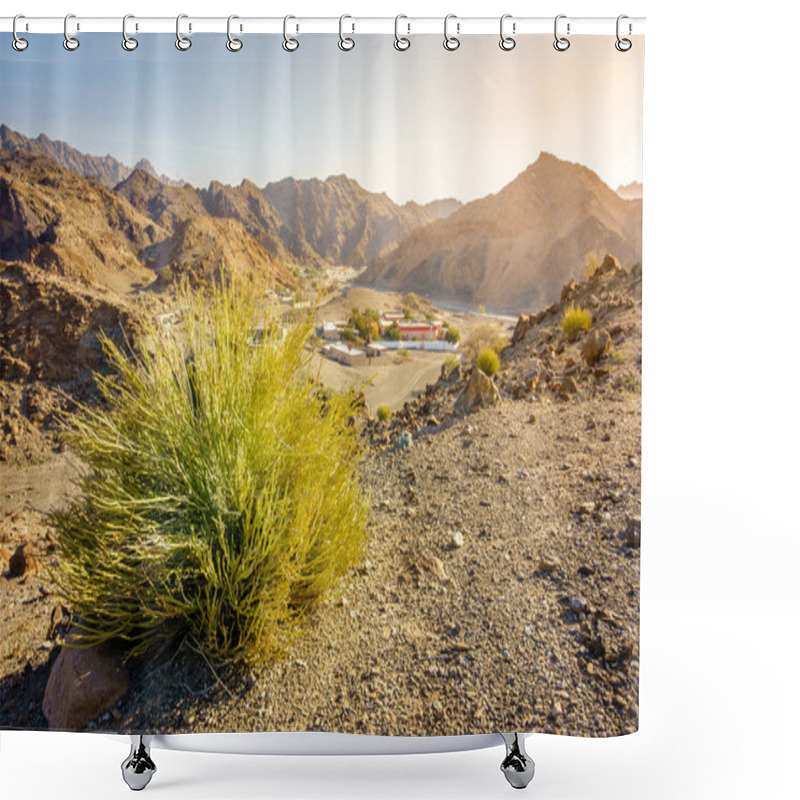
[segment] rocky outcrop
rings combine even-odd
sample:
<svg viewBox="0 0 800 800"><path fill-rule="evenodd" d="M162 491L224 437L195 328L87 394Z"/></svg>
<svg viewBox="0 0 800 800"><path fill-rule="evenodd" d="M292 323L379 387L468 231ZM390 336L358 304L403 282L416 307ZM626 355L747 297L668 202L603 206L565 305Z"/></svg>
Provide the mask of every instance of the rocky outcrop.
<svg viewBox="0 0 800 800"><path fill-rule="evenodd" d="M500 400L499 392L493 380L478 369L474 369L461 394L456 401L453 409L455 413L471 413L477 409L494 405Z"/></svg>
<svg viewBox="0 0 800 800"><path fill-rule="evenodd" d="M109 710L125 695L129 687L129 675L119 654L108 648L79 649L72 647L62 647L52 667L46 687L42 709L51 730L77 731L86 727L87 723Z"/></svg>
<svg viewBox="0 0 800 800"><path fill-rule="evenodd" d="M405 236L396 249L375 260L361 279L366 284L403 291L412 290L425 294L506 309L543 306L558 299L561 285L582 273L587 253L612 251L628 264L641 260L641 201L623 199L588 168L545 154L498 193L467 204L453 214Z"/></svg>
<svg viewBox="0 0 800 800"><path fill-rule="evenodd" d="M34 266L19 264L5 264L0 272L0 380L16 380L25 379L56 383L72 381L91 383L91 371L102 368L105 362L99 336L104 335L121 344L126 336L129 342L134 340L138 326L135 315L126 302L106 291L81 285L66 278L48 274Z"/></svg>

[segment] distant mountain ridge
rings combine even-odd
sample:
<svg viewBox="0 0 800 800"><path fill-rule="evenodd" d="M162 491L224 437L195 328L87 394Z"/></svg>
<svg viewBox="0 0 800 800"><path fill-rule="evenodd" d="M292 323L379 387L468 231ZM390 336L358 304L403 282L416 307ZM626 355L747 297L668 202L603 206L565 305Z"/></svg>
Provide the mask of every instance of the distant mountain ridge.
<svg viewBox="0 0 800 800"><path fill-rule="evenodd" d="M451 299L470 304L482 303L500 309L517 309L546 305L558 298L563 283L580 276L589 255L613 252L628 266L641 261L641 200L624 200L587 167L544 153L498 193L470 202L446 218L410 232L394 250L374 260L361 278L363 284L400 291L413 291L439 299Z"/></svg>
<svg viewBox="0 0 800 800"><path fill-rule="evenodd" d="M40 153L48 156L70 171L99 180L106 187L125 197L133 206L170 231L190 214L205 214L238 220L261 245L281 261L319 267L328 264L360 266L393 248L409 231L446 216L462 205L453 198L436 200L424 205L414 202L398 205L385 194L367 191L354 180L343 175L331 176L324 180L287 178L260 188L247 179L235 187L213 180L206 189L197 189L188 184L160 176L145 158L131 168L109 156L99 157L84 154L63 142L50 140L44 133L32 140L2 124L0 128L0 150Z"/></svg>
<svg viewBox="0 0 800 800"><path fill-rule="evenodd" d="M111 156L93 156L79 151L62 141L50 139L46 134L42 133L36 138L31 138L11 129L6 124L0 124L0 150L29 152L42 154L52 158L64 167L83 176L95 178L108 188L112 188L127 178L134 169L141 169L159 179L162 183L173 184L181 183L166 176L158 174L152 164L145 158L140 159L134 167L129 167Z"/></svg>
<svg viewBox="0 0 800 800"><path fill-rule="evenodd" d="M107 188L100 180L72 172L42 153L19 150L0 152L0 261L32 264L45 271L87 284L95 284L120 294L149 285L156 278L187 276L190 280L216 277L224 270L249 273L286 287L294 285L294 278L272 253L267 252L235 219L215 219L206 213L192 187L165 186L142 170L135 170L115 191Z"/></svg>

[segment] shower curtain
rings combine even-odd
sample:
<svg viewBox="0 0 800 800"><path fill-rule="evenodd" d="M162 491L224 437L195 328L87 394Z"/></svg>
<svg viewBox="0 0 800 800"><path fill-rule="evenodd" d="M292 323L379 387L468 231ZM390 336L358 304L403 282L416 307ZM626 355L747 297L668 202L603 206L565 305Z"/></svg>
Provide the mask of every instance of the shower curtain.
<svg viewBox="0 0 800 800"><path fill-rule="evenodd" d="M626 50L612 34L575 36L458 35L453 21L444 36L358 34L344 20L340 34L259 34L191 34L178 20L178 34L95 33L0 36L0 728L136 732L325 731L387 735L452 735L518 730L589 736L619 736L637 729L642 355L642 36Z"/></svg>

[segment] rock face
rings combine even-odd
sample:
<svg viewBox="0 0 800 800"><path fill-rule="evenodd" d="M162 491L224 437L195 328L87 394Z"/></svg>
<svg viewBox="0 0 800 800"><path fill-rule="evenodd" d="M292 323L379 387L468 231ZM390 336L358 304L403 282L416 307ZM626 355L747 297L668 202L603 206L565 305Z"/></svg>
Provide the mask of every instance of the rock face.
<svg viewBox="0 0 800 800"><path fill-rule="evenodd" d="M588 366L594 365L602 356L606 354L611 347L611 338L609 332L602 328L595 328L588 333L582 345L582 356Z"/></svg>
<svg viewBox="0 0 800 800"><path fill-rule="evenodd" d="M454 404L454 413L470 413L478 408L491 406L497 403L500 398L499 392L493 380L478 369L474 369L461 394Z"/></svg>
<svg viewBox="0 0 800 800"><path fill-rule="evenodd" d="M129 675L119 655L107 649L78 649L63 647L52 667L45 691L42 709L51 729L73 731L83 729L89 722L113 707L129 688Z"/></svg>
<svg viewBox="0 0 800 800"><path fill-rule="evenodd" d="M99 369L105 363L98 335L103 333L118 343L122 342L123 332L132 341L136 330L135 317L124 301L103 290L90 288L56 275L50 275L34 266L7 263L0 272L0 379L24 378L49 382L80 381L91 382L90 370Z"/></svg>
<svg viewBox="0 0 800 800"><path fill-rule="evenodd" d="M264 197L277 212L283 225L283 245L296 256L303 257L309 250L328 263L358 266L365 264L396 246L408 232L444 217L461 205L455 200L435 201L425 206L412 202L400 206L383 193L371 193L346 175L335 175L323 180L298 180L291 178L267 185L263 191Z"/></svg>
<svg viewBox="0 0 800 800"><path fill-rule="evenodd" d="M641 200L624 200L588 168L545 153L497 194L468 203L447 218L409 233L394 250L372 262L361 280L367 284L402 291L410 291L506 309L543 306L558 299L561 285L581 274L587 254L594 252L615 252L625 264L641 261Z"/></svg>

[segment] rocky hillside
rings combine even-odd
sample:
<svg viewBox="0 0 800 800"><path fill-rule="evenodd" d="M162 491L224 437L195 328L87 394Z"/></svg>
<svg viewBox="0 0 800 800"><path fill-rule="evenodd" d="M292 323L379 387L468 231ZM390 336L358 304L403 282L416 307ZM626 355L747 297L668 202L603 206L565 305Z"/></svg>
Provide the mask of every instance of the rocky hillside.
<svg viewBox="0 0 800 800"><path fill-rule="evenodd" d="M165 184L148 171L136 168L121 182L114 187L115 194L126 199L132 206L155 222L167 232L173 232L177 225L193 216L206 214L202 199L196 190L188 184L180 185Z"/></svg>
<svg viewBox="0 0 800 800"><path fill-rule="evenodd" d="M580 276L587 258L591 253L614 252L626 263L641 262L641 201L624 200L589 169L542 152L540 158L498 193L467 204L446 218L409 233L394 250L373 261L361 281L368 285L427 294L437 298L450 298L470 304L483 303L494 308L518 310L552 303L565 281Z"/></svg>
<svg viewBox="0 0 800 800"><path fill-rule="evenodd" d="M215 217L235 219L241 223L251 236L257 240L264 248L281 260L286 262L301 261L305 263L314 264L319 262L319 257L309 248L287 248L285 240L288 236L287 232L282 230L283 223L277 211L264 196L261 190L252 181L244 180L237 186L232 186L213 180L207 189L199 191L207 213Z"/></svg>
<svg viewBox="0 0 800 800"><path fill-rule="evenodd" d="M62 167L49 157L33 153L2 151L0 155L0 259L30 262L45 270L105 286L119 291L127 289L136 282L149 283L153 276L139 261L137 255L140 250L167 236L166 232L123 199L117 196L97 180L83 177Z"/></svg>
<svg viewBox="0 0 800 800"><path fill-rule="evenodd" d="M140 313L144 313L143 300L135 306L115 293L96 285L87 285L65 276L53 274L35 265L0 262L0 462L20 464L39 460L57 447L57 414L76 402L93 399L95 387L92 371L103 371L107 364L99 341L102 333L117 342L134 342L139 328Z"/></svg>
<svg viewBox="0 0 800 800"><path fill-rule="evenodd" d="M637 397L641 389L641 264L626 270L615 256L607 255L593 276L585 282L570 281L562 287L559 300L537 312L520 314L509 343L500 353L500 369L494 378L488 378L470 364L443 373L439 381L394 414L389 426L374 420L367 426L372 443L384 446L396 445L396 437L404 432L413 434L446 424L454 417L496 404L505 399L539 403L582 402L592 399L612 400L621 397ZM592 322L591 330L581 330L572 338L562 331L563 314L574 305L589 312Z"/></svg>
<svg viewBox="0 0 800 800"><path fill-rule="evenodd" d="M197 215L177 224L172 236L144 250L142 256L149 267L156 271L162 283L168 283L186 275L193 284L202 280L217 280L224 274L254 275L265 276L272 282L283 287L294 286L294 277L282 264L248 233L242 223L235 219L211 217L207 215Z"/></svg>
<svg viewBox="0 0 800 800"><path fill-rule="evenodd" d="M425 206L411 202L399 207L384 193L368 192L355 181L343 175L335 175L323 180L297 180L290 178L265 186L263 194L279 215L283 225L283 241L287 248L299 257L310 250L329 263L353 266L360 266L394 248L408 232L448 215L460 204L453 200L435 201Z"/></svg>
<svg viewBox="0 0 800 800"><path fill-rule="evenodd" d="M163 182L174 182L165 176L159 176L150 162L146 159L140 159L133 169L109 155L95 156L80 152L63 141L53 140L43 133L34 139L17 132L2 124L0 128L0 150L11 152L19 151L46 155L61 164L64 168L86 177L95 178L108 188L112 188L127 177L135 169L140 169L158 178Z"/></svg>

